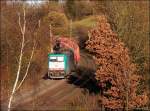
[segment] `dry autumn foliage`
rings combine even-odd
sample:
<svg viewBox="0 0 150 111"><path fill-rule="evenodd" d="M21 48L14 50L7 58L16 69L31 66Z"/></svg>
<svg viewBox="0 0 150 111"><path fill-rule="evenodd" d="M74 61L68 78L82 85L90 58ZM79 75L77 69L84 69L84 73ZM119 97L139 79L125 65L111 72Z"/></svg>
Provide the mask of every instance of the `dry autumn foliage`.
<svg viewBox="0 0 150 111"><path fill-rule="evenodd" d="M145 92L143 94L139 95L136 93L137 89L137 85L139 84L140 79L142 79L141 77L137 75L137 71L136 66L135 64L131 63L128 50L123 43L114 32L112 32L110 25L107 21L106 17L102 15L99 19L98 25L89 32L89 40L85 43L87 44L86 49L88 49L90 53L94 54L95 61L98 66L96 73L96 78L99 82L99 85L102 90L102 96L100 97L101 101L105 108L114 109L121 109L126 107L128 108L132 108L143 107L147 104L148 100L148 98Z"/></svg>

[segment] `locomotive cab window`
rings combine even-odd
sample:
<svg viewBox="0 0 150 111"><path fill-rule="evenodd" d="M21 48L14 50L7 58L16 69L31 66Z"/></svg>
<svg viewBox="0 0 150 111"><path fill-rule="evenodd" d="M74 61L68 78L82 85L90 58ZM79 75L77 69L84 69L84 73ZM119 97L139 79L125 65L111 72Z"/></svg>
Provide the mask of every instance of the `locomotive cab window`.
<svg viewBox="0 0 150 111"><path fill-rule="evenodd" d="M57 60L57 58L55 57L50 57L50 61L52 62L56 62Z"/></svg>
<svg viewBox="0 0 150 111"><path fill-rule="evenodd" d="M50 61L53 62L63 62L64 61L64 57L50 57Z"/></svg>
<svg viewBox="0 0 150 111"><path fill-rule="evenodd" d="M64 57L57 57L57 61L59 62L63 62L64 61Z"/></svg>

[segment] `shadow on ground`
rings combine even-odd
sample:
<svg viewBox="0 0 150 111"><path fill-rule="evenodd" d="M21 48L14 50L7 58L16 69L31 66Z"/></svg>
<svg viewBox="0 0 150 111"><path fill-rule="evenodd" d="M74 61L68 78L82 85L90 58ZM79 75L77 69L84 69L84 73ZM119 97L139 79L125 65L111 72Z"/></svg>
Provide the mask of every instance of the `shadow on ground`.
<svg viewBox="0 0 150 111"><path fill-rule="evenodd" d="M48 74L47 72L42 78L42 79L46 80L49 79Z"/></svg>
<svg viewBox="0 0 150 111"><path fill-rule="evenodd" d="M95 71L91 70L92 69L81 68L79 69L78 69L76 73L75 73L70 76L69 75L68 82L69 84L73 84L77 86L78 87L83 88L87 90L88 90L88 91L91 95L92 93L97 94L101 91L100 90L98 86L97 81L95 78L95 73L94 75Z"/></svg>

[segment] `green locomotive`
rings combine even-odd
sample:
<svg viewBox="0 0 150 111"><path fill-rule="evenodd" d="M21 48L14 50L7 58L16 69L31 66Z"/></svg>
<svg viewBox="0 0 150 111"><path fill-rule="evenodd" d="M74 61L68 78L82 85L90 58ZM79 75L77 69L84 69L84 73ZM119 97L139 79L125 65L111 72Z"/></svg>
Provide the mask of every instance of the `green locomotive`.
<svg viewBox="0 0 150 111"><path fill-rule="evenodd" d="M78 45L65 38L60 38L62 39L57 40L53 48L54 52L53 53L49 53L48 56L48 77L52 79L58 79L56 78L60 79L65 78L71 74L71 73L75 71L77 63L79 60L79 49ZM76 48L75 46L76 44Z"/></svg>

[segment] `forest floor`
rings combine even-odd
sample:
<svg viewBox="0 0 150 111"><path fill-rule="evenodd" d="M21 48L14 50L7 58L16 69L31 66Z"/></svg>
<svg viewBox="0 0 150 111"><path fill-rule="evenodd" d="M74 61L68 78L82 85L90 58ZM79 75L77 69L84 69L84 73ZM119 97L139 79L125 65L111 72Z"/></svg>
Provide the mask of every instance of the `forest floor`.
<svg viewBox="0 0 150 111"><path fill-rule="evenodd" d="M96 89L98 92L98 89L94 80L93 81L94 75L93 73L90 68L89 70L87 69L92 67L92 61L89 55L82 51L81 56L80 70L76 73L77 77L75 76L69 76L71 77L67 79L53 80L44 77L46 77L45 75L41 75L38 77L31 77L32 81L28 82L28 85L23 84L22 88L17 91L14 96L12 107L13 110L59 110L64 110L67 108L72 107L74 106L70 106L70 103L81 96L85 90L89 90L90 93L96 93ZM5 111L7 108L9 97L9 96L4 99L3 99L1 108Z"/></svg>
<svg viewBox="0 0 150 111"><path fill-rule="evenodd" d="M59 108L62 106L67 105L68 102L69 104L69 100L71 100L75 97L79 95L80 95L81 91L82 90L78 88L73 85L67 83L66 80L46 80L42 79L44 80L39 80L39 82L32 90L24 92L20 91L15 94L12 106L14 107L11 107L15 110L34 110L41 109L43 110L48 108L49 109L53 109L54 107ZM4 111L6 107L7 109L7 106L8 102L5 102L4 107Z"/></svg>

